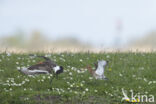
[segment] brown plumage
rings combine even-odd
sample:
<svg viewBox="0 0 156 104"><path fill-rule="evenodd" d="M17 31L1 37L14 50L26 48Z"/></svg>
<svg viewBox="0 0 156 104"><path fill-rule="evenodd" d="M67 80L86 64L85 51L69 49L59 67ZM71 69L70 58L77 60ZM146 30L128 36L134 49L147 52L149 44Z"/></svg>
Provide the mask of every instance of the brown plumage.
<svg viewBox="0 0 156 104"><path fill-rule="evenodd" d="M45 59L45 61L31 66L28 68L24 68L18 71L24 72L22 73L29 75L40 74L44 74L53 73L54 71L55 74L59 74L63 72L63 67L61 66L59 66L54 62L50 59L46 57L42 56L38 56L36 57L40 57Z"/></svg>
<svg viewBox="0 0 156 104"><path fill-rule="evenodd" d="M91 75L97 79L102 79L106 80L107 79L104 74L104 70L106 65L107 65L108 61L103 60L99 60L101 61L98 61L97 65L96 63L94 64L96 69L95 71L90 67L92 66L87 66L88 71L92 74Z"/></svg>

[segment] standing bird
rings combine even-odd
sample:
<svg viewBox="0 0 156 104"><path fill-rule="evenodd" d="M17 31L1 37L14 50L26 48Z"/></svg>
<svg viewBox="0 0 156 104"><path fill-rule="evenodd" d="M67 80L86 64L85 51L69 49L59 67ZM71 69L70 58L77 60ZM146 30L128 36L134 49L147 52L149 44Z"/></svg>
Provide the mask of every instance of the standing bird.
<svg viewBox="0 0 156 104"><path fill-rule="evenodd" d="M100 60L100 62L99 60L97 64L95 64L96 70L95 71L89 66L87 66L87 68L94 78L95 77L97 79L102 79L107 80L107 79L104 74L105 67L108 63L108 61L102 60Z"/></svg>
<svg viewBox="0 0 156 104"><path fill-rule="evenodd" d="M27 75L31 75L42 74L48 74L53 73L57 75L63 72L63 67L61 66L59 66L54 62L50 59L44 56L38 56L36 57L40 57L45 59L45 61L31 66L27 68L24 67L21 69L19 71Z"/></svg>

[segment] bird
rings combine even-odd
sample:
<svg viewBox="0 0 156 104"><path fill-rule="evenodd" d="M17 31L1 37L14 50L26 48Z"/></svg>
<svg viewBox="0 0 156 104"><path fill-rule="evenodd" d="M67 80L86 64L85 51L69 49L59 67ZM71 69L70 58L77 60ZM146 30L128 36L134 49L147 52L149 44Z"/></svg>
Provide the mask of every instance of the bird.
<svg viewBox="0 0 156 104"><path fill-rule="evenodd" d="M95 72L91 67L92 66L87 66L87 68L93 77L95 77L95 79L99 79L108 80L108 78L106 78L105 74L104 76L104 71L106 66L108 63L108 61L102 60L101 60L97 62L97 65L95 62L94 66L95 64L95 70L96 68Z"/></svg>
<svg viewBox="0 0 156 104"><path fill-rule="evenodd" d="M31 75L42 74L49 74L53 73L57 75L61 73L63 73L64 68L62 67L64 66L60 66L58 65L53 61L49 58L44 56L35 56L38 57L45 59L45 61L31 66L27 68L25 67L21 67L23 68L19 69L19 71L27 75Z"/></svg>

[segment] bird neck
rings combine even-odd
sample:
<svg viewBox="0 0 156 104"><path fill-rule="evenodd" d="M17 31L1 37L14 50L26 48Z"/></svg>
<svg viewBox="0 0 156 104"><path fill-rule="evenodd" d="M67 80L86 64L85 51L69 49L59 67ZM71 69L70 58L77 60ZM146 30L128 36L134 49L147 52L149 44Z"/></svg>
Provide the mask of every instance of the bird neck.
<svg viewBox="0 0 156 104"><path fill-rule="evenodd" d="M97 70L104 70L104 67L102 65L98 65Z"/></svg>

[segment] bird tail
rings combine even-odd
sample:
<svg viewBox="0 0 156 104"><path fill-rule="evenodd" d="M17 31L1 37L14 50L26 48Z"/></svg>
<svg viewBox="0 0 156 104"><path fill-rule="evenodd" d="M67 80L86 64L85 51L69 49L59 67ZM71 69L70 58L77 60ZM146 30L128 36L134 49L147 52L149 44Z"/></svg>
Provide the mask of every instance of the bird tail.
<svg viewBox="0 0 156 104"><path fill-rule="evenodd" d="M91 67L91 66L87 66L87 68L91 75L92 74L93 76L94 72L92 68Z"/></svg>

